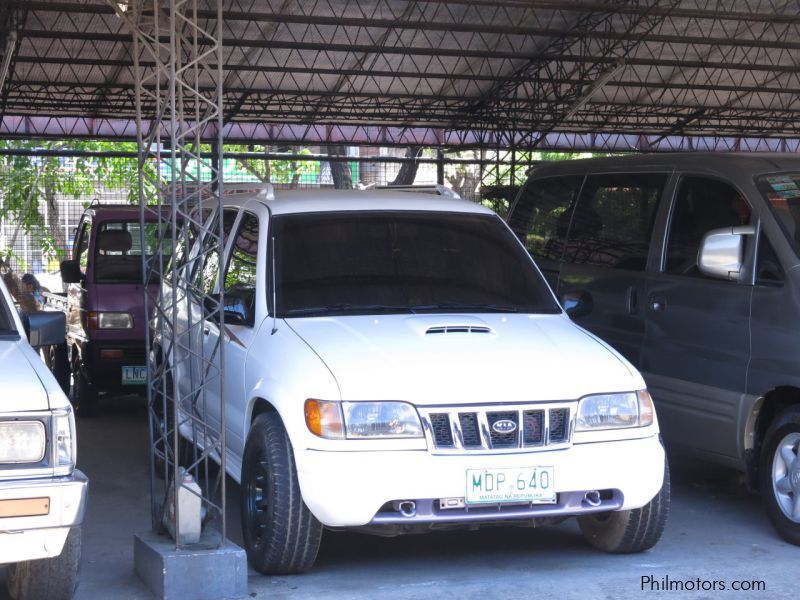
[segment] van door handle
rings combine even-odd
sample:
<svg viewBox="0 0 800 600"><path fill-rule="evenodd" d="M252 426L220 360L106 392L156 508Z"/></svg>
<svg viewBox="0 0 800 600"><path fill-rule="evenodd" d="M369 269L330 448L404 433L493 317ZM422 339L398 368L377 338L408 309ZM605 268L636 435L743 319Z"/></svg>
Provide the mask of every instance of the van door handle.
<svg viewBox="0 0 800 600"><path fill-rule="evenodd" d="M666 300L660 297L655 297L651 296L649 305L651 310L655 312L663 312L666 308Z"/></svg>
<svg viewBox="0 0 800 600"><path fill-rule="evenodd" d="M208 326L204 326L203 329L204 336L205 335L209 335L210 331L210 329Z"/></svg>
<svg viewBox="0 0 800 600"><path fill-rule="evenodd" d="M628 314L634 314L637 312L638 304L638 289L634 286L629 286L627 290L626 299L626 307Z"/></svg>

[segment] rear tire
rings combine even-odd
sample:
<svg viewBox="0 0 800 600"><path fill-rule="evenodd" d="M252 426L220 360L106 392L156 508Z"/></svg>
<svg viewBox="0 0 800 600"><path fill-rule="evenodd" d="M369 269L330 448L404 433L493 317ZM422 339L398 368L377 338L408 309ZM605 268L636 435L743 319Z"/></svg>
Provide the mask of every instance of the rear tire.
<svg viewBox="0 0 800 600"><path fill-rule="evenodd" d="M249 561L257 571L267 574L287 574L300 573L309 569L315 562L321 539L322 525L313 515L303 501L300 490L291 442L278 414L272 412L260 415L255 419L248 436L244 454L241 482L241 508L244 543Z"/></svg>
<svg viewBox="0 0 800 600"><path fill-rule="evenodd" d="M75 352L72 367L72 374L73 384L71 400L76 416L80 418L91 417L95 415L98 401L97 392L87 379L81 370L78 356Z"/></svg>
<svg viewBox="0 0 800 600"><path fill-rule="evenodd" d="M763 500L768 516L774 527L781 537L792 544L800 545L800 406L792 406L782 411L775 419L767 430L761 452L760 481Z"/></svg>
<svg viewBox="0 0 800 600"><path fill-rule="evenodd" d="M579 517L578 522L583 535L592 546L606 552L620 554L643 552L653 547L659 540L665 527L670 505L670 482L669 469L665 459L663 485L656 496L642 508Z"/></svg>
<svg viewBox="0 0 800 600"><path fill-rule="evenodd" d="M7 586L9 594L14 600L69 600L73 598L79 582L79 569L81 553L81 529L76 527L71 529L67 537L61 554L55 557L12 564L7 566Z"/></svg>

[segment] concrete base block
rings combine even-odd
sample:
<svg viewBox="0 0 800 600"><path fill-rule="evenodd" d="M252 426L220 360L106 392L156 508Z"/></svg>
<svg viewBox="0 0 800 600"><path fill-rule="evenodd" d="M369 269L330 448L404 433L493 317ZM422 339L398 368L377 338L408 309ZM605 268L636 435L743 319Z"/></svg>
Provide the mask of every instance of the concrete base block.
<svg viewBox="0 0 800 600"><path fill-rule="evenodd" d="M164 600L216 600L247 597L247 561L245 551L229 541L222 547L217 547L221 537L217 531L207 531L202 534L200 542L186 549L176 550L172 539L149 532L134 535L134 560L136 573L157 598Z"/></svg>

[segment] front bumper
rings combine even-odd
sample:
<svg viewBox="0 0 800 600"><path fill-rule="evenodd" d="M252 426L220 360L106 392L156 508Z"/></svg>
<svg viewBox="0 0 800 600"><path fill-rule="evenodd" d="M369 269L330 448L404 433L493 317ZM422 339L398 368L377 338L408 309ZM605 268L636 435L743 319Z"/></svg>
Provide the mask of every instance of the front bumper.
<svg viewBox="0 0 800 600"><path fill-rule="evenodd" d="M541 516L569 516L604 510L624 510L642 507L658 493L663 483L665 456L663 447L657 435L641 439L579 444L560 450L507 454L434 455L426 451L333 452L302 450L295 453L300 487L304 501L318 520L330 527L355 527L372 524L428 522L451 523L475 521L529 519ZM464 516L471 511L425 510L413 518L389 518L381 508L388 503L406 500L416 501L419 506L435 506L439 499L465 497L466 469L527 467L529 466L553 466L557 504L522 507L504 507L493 516L484 508L472 511L472 516ZM608 491L607 504L594 508L581 501L584 493L593 490Z"/></svg>
<svg viewBox="0 0 800 600"><path fill-rule="evenodd" d="M12 563L56 556L60 554L70 528L80 525L83 520L87 498L88 480L81 471L75 470L71 476L54 478L18 480L0 482L0 506L6 501L20 501L35 499L49 499L47 513L30 516L15 515L14 511L19 510L20 503L16 503L2 514L10 514L0 518L0 564ZM23 503L22 514L26 510Z"/></svg>
<svg viewBox="0 0 800 600"><path fill-rule="evenodd" d="M122 376L123 367L144 367L147 363L145 353L145 340L125 341L102 340L102 341L89 341L83 349L84 367L89 380L99 391L120 391L125 390L135 394L145 388L145 384L135 384L123 383ZM122 352L122 358L108 358L101 355L102 351L110 351Z"/></svg>

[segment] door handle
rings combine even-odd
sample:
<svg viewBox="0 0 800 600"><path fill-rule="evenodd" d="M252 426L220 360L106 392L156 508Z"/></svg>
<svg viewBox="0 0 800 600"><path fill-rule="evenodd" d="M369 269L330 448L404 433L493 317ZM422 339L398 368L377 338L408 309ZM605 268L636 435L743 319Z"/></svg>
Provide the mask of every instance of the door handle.
<svg viewBox="0 0 800 600"><path fill-rule="evenodd" d="M666 308L666 300L660 297L655 297L651 296L649 300L649 305L651 310L655 312L663 312Z"/></svg>
<svg viewBox="0 0 800 600"><path fill-rule="evenodd" d="M638 291L635 286L631 286L627 288L626 301L626 309L628 313L632 315L636 313L638 308Z"/></svg>
<svg viewBox="0 0 800 600"><path fill-rule="evenodd" d="M204 336L205 335L209 335L210 331L210 329L208 326L204 326L203 329Z"/></svg>

